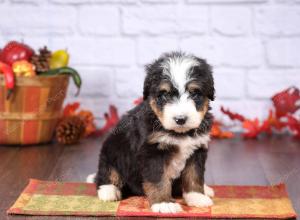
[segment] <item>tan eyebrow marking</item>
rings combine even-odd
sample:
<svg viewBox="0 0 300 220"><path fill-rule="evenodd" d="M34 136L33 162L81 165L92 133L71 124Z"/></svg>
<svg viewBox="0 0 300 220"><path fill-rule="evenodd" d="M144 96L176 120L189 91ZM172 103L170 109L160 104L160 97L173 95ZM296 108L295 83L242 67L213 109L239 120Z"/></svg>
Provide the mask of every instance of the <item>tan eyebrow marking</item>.
<svg viewBox="0 0 300 220"><path fill-rule="evenodd" d="M188 91L191 91L195 90L200 89L200 86L195 82L190 82L187 86Z"/></svg>
<svg viewBox="0 0 300 220"><path fill-rule="evenodd" d="M169 83L163 82L165 83L161 83L159 87L160 90L166 90L167 92L171 91L171 87Z"/></svg>

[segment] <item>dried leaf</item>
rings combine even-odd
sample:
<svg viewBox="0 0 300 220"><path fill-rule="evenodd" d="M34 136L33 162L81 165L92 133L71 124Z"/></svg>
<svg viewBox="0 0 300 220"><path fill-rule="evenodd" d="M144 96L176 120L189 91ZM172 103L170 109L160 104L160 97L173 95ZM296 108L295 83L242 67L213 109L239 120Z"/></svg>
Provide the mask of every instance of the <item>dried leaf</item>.
<svg viewBox="0 0 300 220"><path fill-rule="evenodd" d="M230 138L234 137L234 134L233 133L229 131L225 131L221 128L223 124L220 122L215 120L213 123L211 131L211 136L215 138Z"/></svg>
<svg viewBox="0 0 300 220"><path fill-rule="evenodd" d="M246 138L256 138L260 133L261 132L259 120L256 117L254 120L250 120L248 119L243 122L243 128L247 131L242 135Z"/></svg>
<svg viewBox="0 0 300 220"><path fill-rule="evenodd" d="M245 117L243 115L236 113L232 112L228 109L226 110L222 105L221 108L221 112L222 112L226 115L232 120L237 120L242 122L245 121Z"/></svg>
<svg viewBox="0 0 300 220"><path fill-rule="evenodd" d="M84 136L86 137L91 135L92 134L96 131L95 118L92 112L87 110L81 110L78 114L84 122L85 126L85 132Z"/></svg>
<svg viewBox="0 0 300 220"><path fill-rule="evenodd" d="M273 133L272 132L272 128L277 129L275 130L280 130L285 127L285 123L281 122L276 116L271 109L270 111L269 109L269 113L268 118L263 121L260 130L262 131L260 132L265 132L269 134Z"/></svg>
<svg viewBox="0 0 300 220"><path fill-rule="evenodd" d="M289 113L293 113L300 109L300 92L298 88L294 87L291 87L287 89L274 95L272 98L273 103L275 107L276 112L276 116L279 118Z"/></svg>
<svg viewBox="0 0 300 220"><path fill-rule="evenodd" d="M295 138L299 138L300 140L300 120L297 120L295 117L291 115L287 115L286 118L287 116L287 127L289 127L289 128L293 133Z"/></svg>
<svg viewBox="0 0 300 220"><path fill-rule="evenodd" d="M138 105L143 102L143 97L139 97L141 98L135 99L133 103L136 105Z"/></svg>
<svg viewBox="0 0 300 220"><path fill-rule="evenodd" d="M78 102L73 102L75 103L67 104L63 110L63 117L71 116L76 114L76 112L79 108L80 107L80 103Z"/></svg>
<svg viewBox="0 0 300 220"><path fill-rule="evenodd" d="M105 123L103 127L96 131L96 135L99 136L100 136L104 134L114 127L115 127L118 122L119 122L119 118L116 106L110 105L109 109L109 113L105 113L104 115L105 119Z"/></svg>

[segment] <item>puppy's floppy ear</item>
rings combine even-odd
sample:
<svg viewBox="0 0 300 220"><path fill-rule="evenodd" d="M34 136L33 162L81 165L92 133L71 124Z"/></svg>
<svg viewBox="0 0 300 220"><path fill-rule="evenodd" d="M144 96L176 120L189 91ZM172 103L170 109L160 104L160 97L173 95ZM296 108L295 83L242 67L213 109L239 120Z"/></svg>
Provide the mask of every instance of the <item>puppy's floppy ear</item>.
<svg viewBox="0 0 300 220"><path fill-rule="evenodd" d="M207 83L208 82L207 86L208 86L207 90L208 98L212 101L214 101L215 97L215 93L214 82L212 70L211 66L207 64L208 68L208 79Z"/></svg>
<svg viewBox="0 0 300 220"><path fill-rule="evenodd" d="M143 100L145 100L149 97L150 93L151 81L151 73L152 65L154 64L149 64L145 66L146 76L144 81L143 94Z"/></svg>
<svg viewBox="0 0 300 220"><path fill-rule="evenodd" d="M143 96L143 100L146 100L149 96L151 93L151 88L153 84L158 83L159 77L161 71L160 64L159 65L160 61L159 59L157 60L156 60L152 63L145 66L146 76L144 83Z"/></svg>
<svg viewBox="0 0 300 220"><path fill-rule="evenodd" d="M150 88L151 84L150 83L151 79L149 78L151 78L150 74L147 73L144 83L143 92L143 100L146 100L149 96L150 92Z"/></svg>
<svg viewBox="0 0 300 220"><path fill-rule="evenodd" d="M199 73L203 78L205 82L205 87L204 85L205 91L205 92L208 98L212 101L215 99L215 92L213 74L212 68L206 61L206 60L198 58L196 58L200 64L198 68L199 68Z"/></svg>

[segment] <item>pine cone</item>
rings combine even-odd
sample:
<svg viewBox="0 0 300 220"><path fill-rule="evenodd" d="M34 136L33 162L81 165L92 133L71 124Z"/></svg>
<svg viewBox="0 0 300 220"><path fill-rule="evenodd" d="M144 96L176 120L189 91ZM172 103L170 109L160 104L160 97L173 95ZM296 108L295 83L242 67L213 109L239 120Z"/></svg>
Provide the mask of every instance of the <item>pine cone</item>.
<svg viewBox="0 0 300 220"><path fill-rule="evenodd" d="M37 74L38 73L45 72L49 70L50 69L50 65L51 53L52 55L51 51L48 50L46 46L42 47L44 48L39 49L39 54L36 54L31 57L31 63L35 66Z"/></svg>
<svg viewBox="0 0 300 220"><path fill-rule="evenodd" d="M83 120L78 116L69 116L62 120L58 125L56 129L56 138L59 143L66 144L74 144L78 142L84 136L85 130L85 125Z"/></svg>

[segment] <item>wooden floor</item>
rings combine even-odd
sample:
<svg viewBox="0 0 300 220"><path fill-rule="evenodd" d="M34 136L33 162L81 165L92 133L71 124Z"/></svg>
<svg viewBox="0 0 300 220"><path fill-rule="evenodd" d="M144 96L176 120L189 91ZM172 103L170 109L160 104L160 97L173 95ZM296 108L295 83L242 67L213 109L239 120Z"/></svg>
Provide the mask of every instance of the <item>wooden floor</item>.
<svg viewBox="0 0 300 220"><path fill-rule="evenodd" d="M206 182L209 184L258 185L270 185L282 182L286 183L289 195L299 216L300 214L300 141L295 141L290 138L278 137L273 137L260 140L248 140L246 141L238 139L228 140L213 140L210 145L209 157L207 163ZM0 220L5 219L94 219L97 218L61 217L40 217L8 216L5 212L7 208L11 206L27 184L30 177L45 180L74 181L84 181L87 175L95 171L97 164L98 154L102 141L101 139L89 139L76 146L63 146L56 144L28 147L14 147L0 146Z"/></svg>

